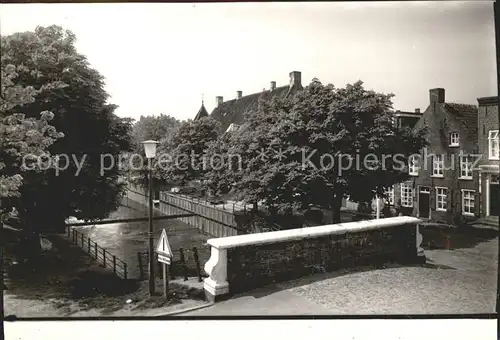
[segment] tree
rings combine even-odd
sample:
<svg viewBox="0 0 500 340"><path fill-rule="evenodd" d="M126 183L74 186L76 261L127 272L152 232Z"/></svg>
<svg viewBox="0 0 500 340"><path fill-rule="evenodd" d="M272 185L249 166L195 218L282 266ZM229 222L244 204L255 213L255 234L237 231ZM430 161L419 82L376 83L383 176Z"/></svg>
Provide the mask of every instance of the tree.
<svg viewBox="0 0 500 340"><path fill-rule="evenodd" d="M163 172L164 176L172 178L174 181L179 182L183 185L193 180L199 180L204 181L206 172L208 168L206 153L212 143L217 140L220 125L217 121L210 117L205 117L199 120L184 122L172 140L173 149L169 161L170 165Z"/></svg>
<svg viewBox="0 0 500 340"><path fill-rule="evenodd" d="M218 171L213 170L212 178L225 178L223 183L232 182L239 198L249 203L259 201L269 208L290 213L298 211L303 212L312 207L332 210L334 222L340 222L340 210L342 198L348 196L354 201L368 201L377 195L384 196L385 189L408 178L405 168L409 155L417 152L426 144L424 131L394 128L391 123L392 95L365 90L361 81L336 89L332 85L324 86L316 79L309 86L290 97L260 103L258 110L248 115L242 127L217 148L222 152L227 149L228 155L240 154L242 165L238 171L234 171L234 160L225 159L228 166Z"/></svg>
<svg viewBox="0 0 500 340"><path fill-rule="evenodd" d="M141 116L139 120L133 125L132 132L132 136L133 152L145 160L144 146L141 143L146 140L155 140L159 142L157 149L157 154L159 155L171 153L173 146L172 142L173 138L178 131L182 123L174 117L163 114L157 116ZM145 164L141 164L141 160L137 159L132 159L132 167L130 174L133 182L144 186L148 186L148 170ZM158 171L153 171L153 184L154 188L160 188L168 186L172 182L169 177L164 176L166 172ZM154 160L153 167L157 163L158 157Z"/></svg>
<svg viewBox="0 0 500 340"><path fill-rule="evenodd" d="M86 220L103 218L119 206L124 184L120 180L121 172L117 165L103 172L103 156L109 154L116 162L120 152L130 150L130 138L131 120L117 117L114 113L116 106L107 102L108 95L104 89L104 77L90 66L85 56L76 51L74 34L57 26L35 28L35 32L17 33L1 37L1 65L15 65L17 74L15 86L38 89L36 100L17 108L5 110L4 115L9 116L18 113L24 114L26 118L37 118L41 112L50 111L54 114L52 122L57 131L63 133L65 137L48 146L48 151L55 156L59 156L58 166L64 170L45 172L40 185L24 185L20 187L20 195L16 204L24 207L22 214L29 227L38 233L45 230L64 231L64 219L71 216Z"/></svg>
<svg viewBox="0 0 500 340"><path fill-rule="evenodd" d="M48 123L54 118L53 112L45 111L40 114L40 119L26 118L24 114L16 113L7 115L6 112L15 110L22 106L33 102L37 92L33 87L23 87L14 83L18 75L15 66L2 64L1 77L0 118L0 195L2 202L0 209L0 214L9 213L14 207L19 211L23 208L15 205L16 200L21 194L21 187L29 185L31 178L31 183L40 182L45 172L43 165L34 161L36 157L26 158L30 156L44 156L46 164L50 164L53 159L47 149L57 140L63 137L63 133L58 133L53 126Z"/></svg>

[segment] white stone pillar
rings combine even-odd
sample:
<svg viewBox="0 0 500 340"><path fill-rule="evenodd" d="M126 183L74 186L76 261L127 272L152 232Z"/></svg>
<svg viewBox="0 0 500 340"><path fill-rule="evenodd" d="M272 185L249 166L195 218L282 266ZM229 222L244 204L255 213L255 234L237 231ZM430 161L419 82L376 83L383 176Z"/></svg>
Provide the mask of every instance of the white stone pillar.
<svg viewBox="0 0 500 340"><path fill-rule="evenodd" d="M425 259L425 254L424 250L421 246L423 239L423 237L419 229L419 224L417 224L416 227L416 247L417 255L419 258L422 257Z"/></svg>
<svg viewBox="0 0 500 340"><path fill-rule="evenodd" d="M210 276L204 279L204 287L205 293L209 301L215 301L221 296L229 293L229 284L227 280L227 249L223 249L215 248L213 245L211 248L211 257L206 263L204 267L205 272Z"/></svg>

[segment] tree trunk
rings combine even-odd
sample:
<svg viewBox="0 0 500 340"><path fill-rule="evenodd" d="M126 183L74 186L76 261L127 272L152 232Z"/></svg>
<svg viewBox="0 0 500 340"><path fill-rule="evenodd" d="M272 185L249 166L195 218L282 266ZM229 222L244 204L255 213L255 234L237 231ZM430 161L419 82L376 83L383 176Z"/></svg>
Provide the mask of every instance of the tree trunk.
<svg viewBox="0 0 500 340"><path fill-rule="evenodd" d="M332 205L331 209L332 213L332 223L334 224L341 223L341 211L342 199L342 195L338 194L335 194L332 201Z"/></svg>

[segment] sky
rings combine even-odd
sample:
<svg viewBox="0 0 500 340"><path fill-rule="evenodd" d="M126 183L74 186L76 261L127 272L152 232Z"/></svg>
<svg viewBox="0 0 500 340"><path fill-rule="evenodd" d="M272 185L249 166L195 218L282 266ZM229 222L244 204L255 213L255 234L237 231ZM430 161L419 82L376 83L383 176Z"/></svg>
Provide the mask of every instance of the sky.
<svg viewBox="0 0 500 340"><path fill-rule="evenodd" d="M132 4L0 4L0 30L2 35L34 30L36 26L59 25L77 34L77 48L106 79L106 89L111 96L110 102L119 105L117 115L138 119L142 115L168 114L182 120L194 118L201 105L202 97L209 113L215 107L215 96L223 96L225 101L235 98L239 89L245 95L268 89L271 81L277 81L277 86L288 85L290 71L302 71L302 84L307 85L315 77L325 84L332 83L338 88L362 79L366 88L385 93L394 93L394 109L409 111L419 108L423 111L429 103L429 89L439 87L446 88L446 101L478 105L476 98L497 95L493 1L474 1L468 2L443 1L437 2L340 3L336 2L282 3Z"/></svg>

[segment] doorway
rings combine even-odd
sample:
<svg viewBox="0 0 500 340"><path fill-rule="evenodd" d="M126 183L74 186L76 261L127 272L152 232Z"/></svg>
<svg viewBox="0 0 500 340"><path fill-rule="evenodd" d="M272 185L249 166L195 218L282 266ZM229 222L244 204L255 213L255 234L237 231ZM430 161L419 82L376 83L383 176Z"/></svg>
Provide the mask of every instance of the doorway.
<svg viewBox="0 0 500 340"><path fill-rule="evenodd" d="M419 217L422 218L430 218L430 189L429 187L425 187L421 186L419 190L418 201L418 209Z"/></svg>
<svg viewBox="0 0 500 340"><path fill-rule="evenodd" d="M500 216L500 205L499 203L500 189L498 181L496 182L490 182L489 187L489 215L492 216Z"/></svg>

